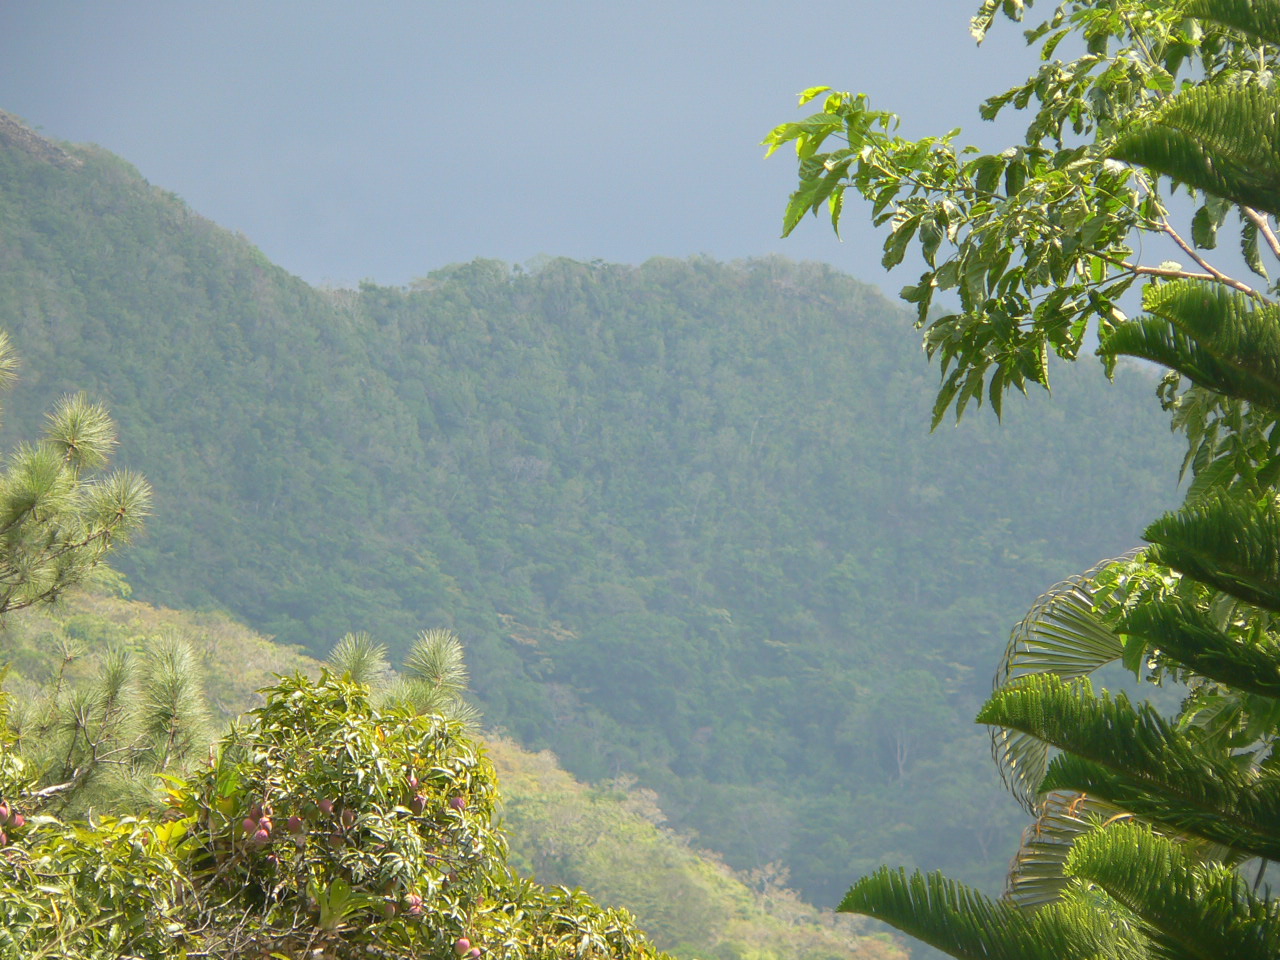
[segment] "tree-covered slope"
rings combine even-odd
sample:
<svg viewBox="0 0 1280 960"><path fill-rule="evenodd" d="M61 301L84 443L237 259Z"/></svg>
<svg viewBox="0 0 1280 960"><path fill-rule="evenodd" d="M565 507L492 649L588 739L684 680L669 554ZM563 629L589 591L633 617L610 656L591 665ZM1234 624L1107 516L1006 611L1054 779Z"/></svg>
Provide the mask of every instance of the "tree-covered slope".
<svg viewBox="0 0 1280 960"><path fill-rule="evenodd" d="M486 716L529 747L552 747L574 773L593 780L632 772L658 793L673 822L745 870L783 861L806 896L833 903L850 873L889 858L989 881L1000 873L1016 815L987 775L983 737L969 722L1010 624L1045 585L1135 543L1140 524L1171 498L1175 444L1161 442L1160 414L1129 400L1154 388L1141 371L1124 371L1115 385L1066 370L1057 388L1070 403L1018 405L1002 428L983 419L926 433L933 381L902 313L871 288L824 266L771 260L734 264L656 259L637 267L552 260L529 272L485 260L434 272L407 289L314 290L270 264L247 242L208 223L101 149L53 145L10 121L0 122L0 318L27 364L11 404L11 424L25 425L61 391L81 387L106 401L121 426L121 463L141 468L156 486L156 518L122 564L143 598L225 608L284 641L321 650L347 630L366 629L396 648L423 626L450 625L465 639ZM1111 405L1150 412L1116 421Z"/></svg>
<svg viewBox="0 0 1280 960"><path fill-rule="evenodd" d="M603 904L626 907L658 946L678 956L746 960L834 960L854 956L870 960L895 960L905 954L886 934L869 934L865 922L808 907L786 888L776 871L740 877L663 827L664 817L651 792L622 780L592 788L571 778L549 752L530 753L503 736L484 736L488 756L497 771L502 826L511 850L510 863L523 875L550 884L584 889ZM143 660L160 645L179 639L196 657L200 686L216 717L207 734L219 737L231 719L246 725L246 711L263 706L260 690L295 672L318 677L319 661L273 642L222 614L176 610L127 599L127 584L109 576L107 583L69 593L61 604L24 610L9 616L0 632L0 662L8 667L2 688L13 696L9 721L26 737L47 696L56 685L87 691L99 680L108 651L122 649ZM120 794L108 794L111 812L119 812Z"/></svg>

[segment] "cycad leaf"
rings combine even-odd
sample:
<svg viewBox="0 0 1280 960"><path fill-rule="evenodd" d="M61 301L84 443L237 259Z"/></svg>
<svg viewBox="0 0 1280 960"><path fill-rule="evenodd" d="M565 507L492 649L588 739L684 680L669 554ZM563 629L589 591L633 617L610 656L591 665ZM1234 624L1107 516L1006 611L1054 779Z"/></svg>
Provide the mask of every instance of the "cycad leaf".
<svg viewBox="0 0 1280 960"><path fill-rule="evenodd" d="M1280 212L1280 95L1268 87L1257 84L1246 86L1196 86L1179 94L1135 124L1133 130L1119 138L1110 152L1118 159L1140 165L1207 192L1270 213Z"/></svg>
<svg viewBox="0 0 1280 960"><path fill-rule="evenodd" d="M1196 865L1173 843L1140 824L1118 823L1079 838L1068 860L1067 869L1073 874L1096 884L1140 918L1169 955L1176 951L1203 960L1271 960L1280 955L1280 917L1276 903L1256 899L1235 871L1220 865Z"/></svg>

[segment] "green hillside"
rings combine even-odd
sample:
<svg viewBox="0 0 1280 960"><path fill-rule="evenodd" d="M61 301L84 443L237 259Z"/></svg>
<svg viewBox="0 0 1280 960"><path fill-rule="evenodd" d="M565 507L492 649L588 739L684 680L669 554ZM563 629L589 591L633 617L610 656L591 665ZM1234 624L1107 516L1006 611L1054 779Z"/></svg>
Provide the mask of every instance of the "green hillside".
<svg viewBox="0 0 1280 960"><path fill-rule="evenodd" d="M742 878L661 826L664 818L651 793L618 781L598 789L576 782L549 753L532 754L502 736L485 738L497 772L513 866L545 883L584 888L601 902L630 909L657 944L681 957L733 960L839 960L856 955L864 960L897 960L906 954L885 935L867 935L865 922L814 909L800 902L773 874ZM129 600L120 595L121 582L111 582L112 589L77 590L56 607L31 608L11 615L0 632L0 661L10 665L4 688L18 696L17 719L52 683L89 684L96 678L105 649L122 647L141 655L163 638L182 638L198 656L205 693L222 724L263 703L258 690L297 670L315 677L321 665L314 659L273 642L221 614L180 611Z"/></svg>
<svg viewBox="0 0 1280 960"><path fill-rule="evenodd" d="M30 429L54 396L81 388L106 401L121 426L120 464L142 469L157 489L149 533L120 560L142 599L226 610L279 640L318 652L347 630L367 630L396 649L423 627L449 625L465 639L486 717L528 748L552 748L574 775L594 781L630 774L657 793L672 823L743 871L783 862L806 898L832 904L851 877L884 860L939 868L989 887L1001 875L1019 815L990 777L983 735L970 721L1010 625L1046 585L1136 542L1139 525L1172 499L1176 444L1163 436L1145 375L1127 370L1110 386L1087 370L1064 371L1057 388L1070 402L1017 404L1002 428L984 417L926 434L934 378L901 311L872 288L818 264L652 260L638 267L553 259L530 271L484 260L433 272L407 289L315 290L271 264L248 241L212 225L102 149L53 144L0 116L0 318L25 361L24 381L8 401L8 442ZM1139 412L1117 423L1112 404Z"/></svg>

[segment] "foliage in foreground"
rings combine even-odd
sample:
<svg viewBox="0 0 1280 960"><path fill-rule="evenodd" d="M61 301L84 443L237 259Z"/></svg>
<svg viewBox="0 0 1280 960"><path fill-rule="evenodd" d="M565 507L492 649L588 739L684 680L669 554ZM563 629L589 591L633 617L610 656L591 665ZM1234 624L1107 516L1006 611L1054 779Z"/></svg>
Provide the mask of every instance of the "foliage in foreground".
<svg viewBox="0 0 1280 960"><path fill-rule="evenodd" d="M1280 60L1280 4L1272 0L1097 0L1065 3L1026 36L1041 44L1045 66L1026 84L986 103L983 115L1035 105L1025 144L992 156L954 149L951 136L912 143L890 135L896 118L869 110L865 98L831 93L818 116L776 129L769 143L797 142L801 182L788 211L785 229L825 204L838 224L846 186L872 201L875 222L891 225L884 263L892 267L915 240L929 270L902 295L917 304L928 351L940 358L943 378L934 419L988 399L998 414L1006 391L1047 382L1049 352L1073 360L1094 324L1105 363L1132 356L1166 367L1160 398L1190 442L1186 463L1193 477L1183 506L1146 527L1147 549L1054 590L1017 631L979 722L992 725L1001 772L1037 818L1015 859L1006 896L997 902L942 876L884 869L855 883L841 908L878 917L959 958L1274 958L1280 948L1280 908L1261 883L1267 864L1280 858L1280 708L1280 316L1261 250L1279 257L1280 99L1273 73ZM1185 700L1172 720L1124 695L1095 694L1087 675L1113 661L1153 680L1185 683ZM1245 262L1267 285L1252 286L1213 265L1218 229L1235 213ZM1142 264L1133 237L1160 234L1193 263ZM979 39L1000 12L1019 20L1029 3L987 0L973 25ZM1166 197L1180 189L1200 203L1185 236L1174 226ZM1144 316L1127 319L1117 298L1141 279ZM941 317L929 312L935 290L957 291L961 311ZM1067 64L1052 57L1067 38L1083 41L1085 53Z"/></svg>
<svg viewBox="0 0 1280 960"><path fill-rule="evenodd" d="M400 710L376 711L364 687L325 675L316 683L300 676L281 680L241 734L225 739L211 761L192 778L172 781L167 815L70 824L32 813L21 772L4 768L10 834L0 866L0 957L180 957L204 952L223 957L479 957L659 957L624 911L602 909L581 892L544 888L515 876L506 867L504 842L491 821L497 792L491 765L460 723Z"/></svg>

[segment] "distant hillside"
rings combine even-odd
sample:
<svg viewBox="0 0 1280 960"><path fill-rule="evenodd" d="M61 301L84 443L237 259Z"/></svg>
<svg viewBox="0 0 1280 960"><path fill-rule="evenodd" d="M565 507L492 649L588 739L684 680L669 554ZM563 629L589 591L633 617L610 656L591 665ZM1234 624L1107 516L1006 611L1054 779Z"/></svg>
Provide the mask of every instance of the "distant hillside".
<svg viewBox="0 0 1280 960"><path fill-rule="evenodd" d="M664 818L651 793L616 783L600 789L589 788L569 776L550 753L532 754L503 737L487 737L490 755L498 771L513 866L545 883L584 888L603 903L628 907L658 944L682 957L736 960L903 960L905 953L886 935L867 935L865 922L812 909L776 882L776 876L761 876L753 889L722 865L692 850L687 843L660 826ZM116 588L75 592L56 608L33 608L11 615L0 634L0 664L11 668L4 687L21 698L62 677L69 682L92 682L100 654L113 644L140 653L160 638L182 637L203 660L205 691L224 722L262 703L255 691L274 682L275 676L300 671L316 677L318 661L274 643L223 615L174 610L124 599Z"/></svg>
<svg viewBox="0 0 1280 960"><path fill-rule="evenodd" d="M576 776L595 781L630 773L658 794L673 824L745 871L781 861L806 897L833 904L851 878L883 860L934 867L989 886L1001 875L1019 816L995 783L973 715L1009 627L1043 587L1135 542L1139 528L1174 498L1167 479L1177 455L1142 375L1129 370L1111 387L1093 370L1065 371L1057 387L1067 401L1012 403L1000 428L984 412L957 429L926 430L934 382L905 314L871 288L824 266L773 259L736 264L656 259L638 267L553 260L530 272L486 260L435 271L408 289L315 290L271 264L245 240L211 224L102 149L51 144L10 121L0 125L0 318L26 362L23 384L6 399L8 440L31 432L52 397L80 387L108 402L122 429L120 462L143 469L158 491L148 537L120 560L142 598L171 604L223 608L286 643L321 651L345 631L364 628L397 649L423 627L450 625L465 638L487 717L529 748L551 747Z"/></svg>

